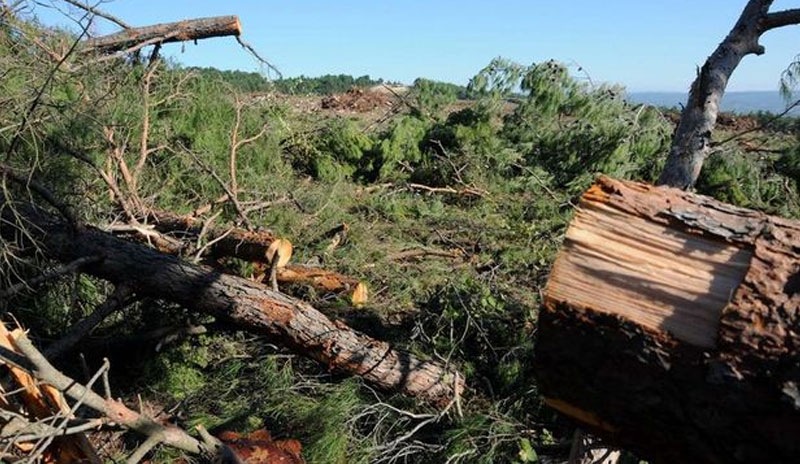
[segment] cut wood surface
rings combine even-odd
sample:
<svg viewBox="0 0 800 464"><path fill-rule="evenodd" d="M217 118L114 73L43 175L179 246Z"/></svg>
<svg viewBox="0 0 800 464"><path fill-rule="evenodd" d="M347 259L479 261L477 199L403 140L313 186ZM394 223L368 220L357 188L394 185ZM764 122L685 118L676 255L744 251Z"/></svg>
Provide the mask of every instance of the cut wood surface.
<svg viewBox="0 0 800 464"><path fill-rule="evenodd" d="M221 16L217 17L201 18L134 28L128 28L116 33L87 40L83 45L82 50L86 52L90 51L108 53L122 51L144 43L165 43L186 41L225 36L239 36L241 32L241 26L237 16Z"/></svg>
<svg viewBox="0 0 800 464"><path fill-rule="evenodd" d="M8 370L9 376L14 381L10 384L20 387L9 392L4 390L0 404L0 408L13 414L19 407L31 420L23 420L23 416L10 415L14 418L8 421L8 415L4 415L0 438L5 443L15 443L17 447L23 448L26 442L31 449L35 449L34 444L41 439L20 440L19 437L39 431L36 426L43 423L57 424L56 418L60 416L72 419L74 415L60 391L52 386L33 377L30 373L19 367L0 362ZM43 454L43 462L66 463L70 462L99 463L103 462L83 432L62 436L63 430L49 430L55 438ZM23 332L20 328L9 332L0 321L0 346L23 357L15 345ZM16 405L15 399L19 400Z"/></svg>
<svg viewBox="0 0 800 464"><path fill-rule="evenodd" d="M34 211L21 205L14 205L30 225L31 235L38 239L47 256L67 263L80 256L103 256L104 260L84 266L83 271L114 283L127 283L137 294L167 300L232 321L247 330L268 335L301 353L323 362L332 369L358 375L379 388L399 391L442 406L458 395L463 388L462 376L441 363L421 360L411 354L395 349L389 344L354 331L344 323L331 320L310 305L246 279L222 273L205 266L194 265L140 244L124 240L89 226L81 226L77 231L41 211ZM16 228L12 226L15 216L7 202L0 203L6 205L2 210L4 222L0 226L0 231L7 240L19 239Z"/></svg>
<svg viewBox="0 0 800 464"><path fill-rule="evenodd" d="M241 228L208 227L204 229L202 222L191 216L182 216L166 211L151 211L148 219L158 232L185 241L190 238L192 242L201 234L205 232L209 245L206 249L207 255L212 258L234 257L251 262L269 264L274 250L270 251L275 241L281 240L273 232L266 230L249 231ZM321 292L343 294L349 295L354 304L362 304L366 302L366 285L355 278L322 268L302 265L287 265L290 254L282 253L281 257L287 260L277 268L277 281L282 284L295 284L311 286ZM179 253L182 249L174 247L159 247L162 251L173 254ZM360 284L363 291L356 296L356 292Z"/></svg>
<svg viewBox="0 0 800 464"><path fill-rule="evenodd" d="M189 243L195 241L201 234L205 234L206 238L210 244L206 249L206 253L212 258L235 257L248 261L254 261L268 263L267 252L272 244L278 237L269 230L259 230L251 231L236 227L204 227L203 221L191 216L181 216L168 211L151 210L147 218L148 224L154 227L156 231ZM180 248L173 250L161 250L167 252L180 252Z"/></svg>
<svg viewBox="0 0 800 464"><path fill-rule="evenodd" d="M800 319L800 222L766 215L675 189L601 178L583 196L545 288L536 347L537 371L541 390L550 405L618 445L636 450L651 462L794 462L800 453Z"/></svg>

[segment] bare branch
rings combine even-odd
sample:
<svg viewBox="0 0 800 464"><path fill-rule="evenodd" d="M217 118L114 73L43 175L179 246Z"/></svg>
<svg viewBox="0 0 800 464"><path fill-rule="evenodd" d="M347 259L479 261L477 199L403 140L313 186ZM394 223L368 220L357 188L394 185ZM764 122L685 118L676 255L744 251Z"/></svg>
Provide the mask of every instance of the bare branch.
<svg viewBox="0 0 800 464"><path fill-rule="evenodd" d="M96 16L100 17L116 24L125 29L129 29L132 27L117 17L82 2L75 0L64 0L65 2L84 10Z"/></svg>
<svg viewBox="0 0 800 464"><path fill-rule="evenodd" d="M72 55L82 41L83 37L87 34L88 24L82 26L82 30L78 36L73 42L70 48L51 70L48 74L43 84L41 85L24 116L19 128L10 143L6 155L6 162L15 151L21 140L21 135L26 128L29 120L40 103L45 91L49 88L52 81L56 73L66 61L68 57Z"/></svg>
<svg viewBox="0 0 800 464"><path fill-rule="evenodd" d="M230 186L229 190L232 195L230 200L237 206L237 210L248 228L252 228L247 217L247 211L242 208L238 198L238 185L236 173L237 163L237 157L239 148L255 141L262 137L267 131L266 125L262 126L261 130L256 134L248 138L242 140L238 140L242 116L242 110L244 105L240 100L238 95L236 95L235 116L234 126L231 132L230 143L229 163L230 179Z"/></svg>
<svg viewBox="0 0 800 464"><path fill-rule="evenodd" d="M764 123L754 127L734 134L720 141L713 143L712 146L716 148L738 139L750 133L761 131L769 127L772 123L785 116L794 109L800 105L800 100L797 100L787 106L785 110L778 114L771 117Z"/></svg>
<svg viewBox="0 0 800 464"><path fill-rule="evenodd" d="M140 152L139 157L132 174L132 184L129 186L135 195L138 190L138 181L147 159L150 152L148 148L150 124L150 94L152 78L161 60L155 60L150 62L143 77L142 91L143 109L144 113L142 119L142 124L140 142Z"/></svg>
<svg viewBox="0 0 800 464"><path fill-rule="evenodd" d="M267 68L275 73L279 79L283 77L281 72L273 65L268 61L262 57L260 55L251 45L243 40L240 35L237 35L236 38L239 44L255 57L258 61L267 67Z"/></svg>
<svg viewBox="0 0 800 464"><path fill-rule="evenodd" d="M773 29L791 25L796 25L800 24L800 9L790 9L767 14L762 21L762 30L767 31Z"/></svg>
<svg viewBox="0 0 800 464"><path fill-rule="evenodd" d="M12 296L26 289L32 289L41 284L55 279L66 274L76 272L83 266L90 263L98 261L101 257L84 257L75 260L65 265L50 271L45 272L40 275L25 282L20 283L8 288L0 293L0 299L4 299Z"/></svg>
<svg viewBox="0 0 800 464"><path fill-rule="evenodd" d="M218 174L212 168L202 161L200 157L184 146L184 149L194 160L200 167L215 179L220 186L226 193L230 202L232 203L240 218L247 228L252 230L253 226L240 202L238 200L237 196Z"/></svg>
<svg viewBox="0 0 800 464"><path fill-rule="evenodd" d="M24 333L20 331L14 343L22 356L0 346L0 359L5 362L20 365L17 361L20 357L24 360L22 368L29 371L35 378L54 387L73 399L80 401L90 408L105 415L112 421L143 434L148 437L155 437L162 443L194 454L198 454L210 451L204 445L181 429L174 426L165 426L146 416L140 414L116 400L107 400L85 386L55 369L30 341ZM8 336L6 328L0 328Z"/></svg>
<svg viewBox="0 0 800 464"><path fill-rule="evenodd" d="M49 204L53 207L74 227L77 223L76 217L70 206L60 200L48 189L37 182L27 177L22 176L14 172L10 167L0 164L0 176L7 178L24 187L36 193Z"/></svg>

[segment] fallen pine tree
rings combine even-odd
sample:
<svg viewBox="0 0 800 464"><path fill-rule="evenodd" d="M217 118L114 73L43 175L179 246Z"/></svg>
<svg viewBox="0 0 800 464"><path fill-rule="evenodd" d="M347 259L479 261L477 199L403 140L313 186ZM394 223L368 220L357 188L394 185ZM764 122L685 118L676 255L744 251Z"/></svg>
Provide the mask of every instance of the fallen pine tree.
<svg viewBox="0 0 800 464"><path fill-rule="evenodd" d="M229 320L246 330L271 335L275 342L282 343L337 370L360 376L373 385L382 389L402 392L433 404L443 406L457 398L463 389L463 377L449 367L437 362L421 360L388 344L355 331L342 322L331 320L310 305L269 289L261 284L204 266L194 265L141 244L127 241L90 226L80 225L73 227L51 214L24 204L12 203L1 197L3 223L0 232L6 241L17 243L24 248L39 247L46 257L68 263L85 256L100 258L81 267L81 271L130 288L139 295L168 300L196 310Z"/></svg>
<svg viewBox="0 0 800 464"><path fill-rule="evenodd" d="M583 196L546 286L536 345L537 375L545 402L612 443L636 451L651 462L729 463L734 462L795 462L800 453L800 299L800 222L773 217L679 190L600 178Z"/></svg>

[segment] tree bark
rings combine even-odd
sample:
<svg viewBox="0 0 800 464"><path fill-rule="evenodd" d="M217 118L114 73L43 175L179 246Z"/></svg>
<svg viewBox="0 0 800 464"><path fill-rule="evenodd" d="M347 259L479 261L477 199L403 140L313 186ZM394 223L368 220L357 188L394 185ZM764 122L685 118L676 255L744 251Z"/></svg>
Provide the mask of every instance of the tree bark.
<svg viewBox="0 0 800 464"><path fill-rule="evenodd" d="M45 213L3 201L1 233L6 240L23 240L12 207L25 218L29 235L38 241L46 256L67 263L83 256L103 256L103 260L85 266L82 271L117 284L127 283L139 295L168 300L233 322L250 331L268 334L280 342L335 369L357 375L381 389L399 391L437 405L444 405L463 390L463 377L440 363L421 360L410 354L393 348L389 343L376 340L353 330L343 323L331 320L311 306L246 279L222 273L208 267L194 265L142 245L124 240L89 226L73 229Z"/></svg>
<svg viewBox="0 0 800 464"><path fill-rule="evenodd" d="M182 216L166 211L151 210L147 218L158 232L184 241L188 239L194 240L205 232L210 245L206 251L206 256L215 259L233 257L256 263L270 264L266 254L271 244L279 238L273 233L267 230L251 231L239 228L222 229L213 227L205 230L201 222L190 216ZM346 294L353 298L357 289L366 285L355 278L321 268L301 265L290 265L276 269L277 283L306 285L324 293ZM181 247L159 246L161 252L177 254L182 251Z"/></svg>
<svg viewBox="0 0 800 464"><path fill-rule="evenodd" d="M583 196L545 289L536 347L537 377L547 403L612 443L633 450L651 462L733 463L738 462L795 462L800 453L800 317L800 223L720 203L712 199L678 190L601 178Z"/></svg>
<svg viewBox="0 0 800 464"><path fill-rule="evenodd" d="M719 105L725 91L729 78L744 56L751 54L762 55L765 48L759 44L759 37L769 29L800 23L800 10L788 10L772 13L767 13L774 0L749 0L735 26L698 71L697 77L691 86L687 103L682 112L665 166L657 184L686 189L691 188L696 182L705 159L711 152L711 139L719 111Z"/></svg>
<svg viewBox="0 0 800 464"><path fill-rule="evenodd" d="M153 43L165 43L186 41L225 36L239 36L241 32L241 26L237 16L221 16L215 17L186 20L177 22L160 24L143 27L125 29L116 33L88 40L83 44L82 51L87 52L111 53L124 50L146 42Z"/></svg>

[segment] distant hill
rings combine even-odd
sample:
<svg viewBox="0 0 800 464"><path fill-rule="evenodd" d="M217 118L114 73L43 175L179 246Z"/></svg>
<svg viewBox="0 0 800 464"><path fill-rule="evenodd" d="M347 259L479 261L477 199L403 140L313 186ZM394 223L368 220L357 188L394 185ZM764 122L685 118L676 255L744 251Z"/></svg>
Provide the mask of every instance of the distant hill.
<svg viewBox="0 0 800 464"><path fill-rule="evenodd" d="M729 92L725 94L721 103L722 111L742 114L762 111L774 113L781 113L787 106L786 102L777 91L746 91L742 92ZM678 108L686 103L687 94L679 92L629 92L627 96L630 101L636 103L644 103L657 106ZM794 115L800 115L800 110L796 108L790 113Z"/></svg>

